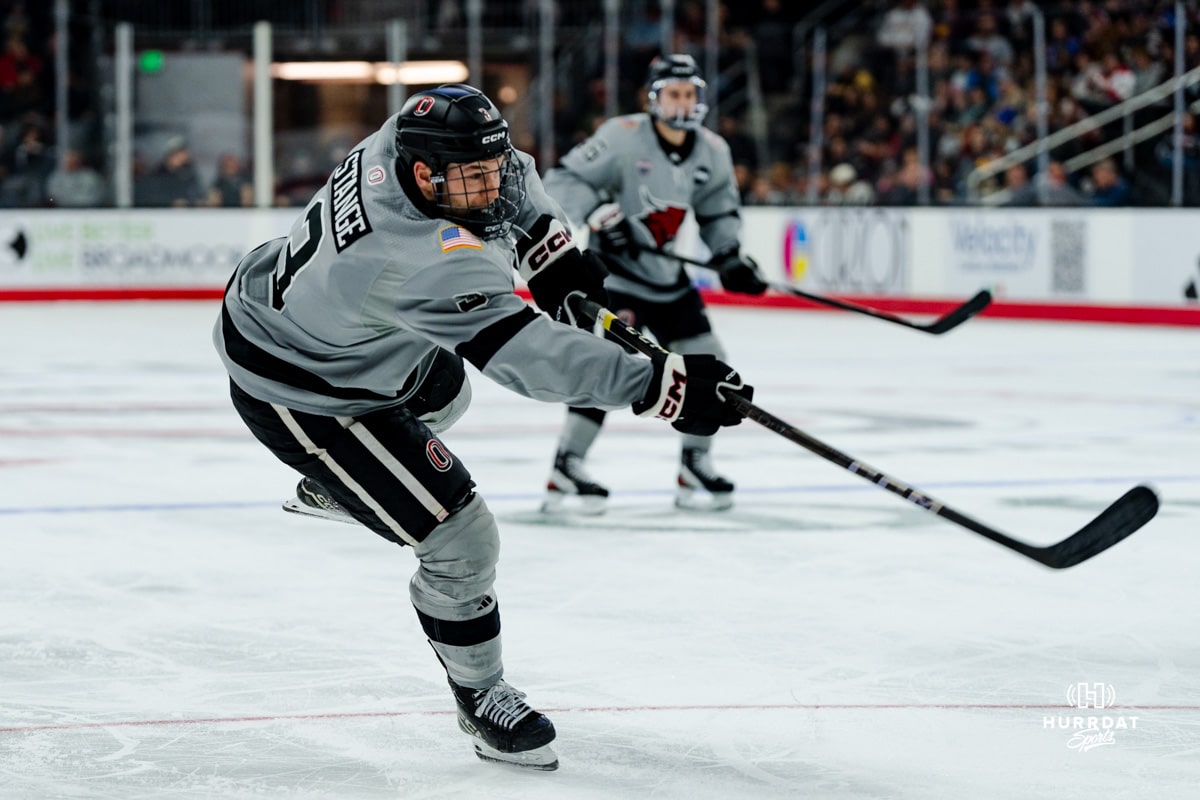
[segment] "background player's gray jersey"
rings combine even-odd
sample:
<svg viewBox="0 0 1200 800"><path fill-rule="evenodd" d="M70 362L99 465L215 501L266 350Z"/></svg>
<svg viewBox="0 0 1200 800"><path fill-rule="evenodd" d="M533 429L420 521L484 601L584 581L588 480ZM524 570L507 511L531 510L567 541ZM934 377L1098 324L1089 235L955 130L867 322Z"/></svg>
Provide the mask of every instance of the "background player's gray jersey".
<svg viewBox="0 0 1200 800"><path fill-rule="evenodd" d="M253 397L310 413L351 416L403 402L426 375L438 347L457 353L501 385L538 400L621 408L643 397L652 370L648 360L627 354L616 345L538 314L513 292L516 237L544 213L565 220L561 209L545 192L528 155L517 153L524 163L528 196L511 238L482 241L454 223L425 216L412 203L397 179L396 117L355 147L313 198L286 238L270 241L246 256L233 274L213 336L232 379Z"/></svg>
<svg viewBox="0 0 1200 800"><path fill-rule="evenodd" d="M545 187L577 226L602 202L617 201L628 219L636 242L643 247L670 250L689 208L694 211L703 241L713 253L738 247L741 228L738 197L728 144L718 135L702 128L690 137L690 151L687 144L671 155L665 151L648 113L616 117L605 122L593 136L571 149L545 177ZM610 289L660 302L676 298L686 290L686 274L679 260L643 253L636 260L622 258L605 285Z"/></svg>

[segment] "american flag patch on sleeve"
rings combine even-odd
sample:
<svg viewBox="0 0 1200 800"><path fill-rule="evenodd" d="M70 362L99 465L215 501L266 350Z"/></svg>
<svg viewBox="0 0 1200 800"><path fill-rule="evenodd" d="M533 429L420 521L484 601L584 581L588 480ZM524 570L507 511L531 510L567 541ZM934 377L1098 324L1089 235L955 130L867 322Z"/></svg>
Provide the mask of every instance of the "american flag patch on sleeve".
<svg viewBox="0 0 1200 800"><path fill-rule="evenodd" d="M457 226L443 228L440 232L441 248L444 253L455 249L464 248L482 249L482 242L470 232L464 228Z"/></svg>

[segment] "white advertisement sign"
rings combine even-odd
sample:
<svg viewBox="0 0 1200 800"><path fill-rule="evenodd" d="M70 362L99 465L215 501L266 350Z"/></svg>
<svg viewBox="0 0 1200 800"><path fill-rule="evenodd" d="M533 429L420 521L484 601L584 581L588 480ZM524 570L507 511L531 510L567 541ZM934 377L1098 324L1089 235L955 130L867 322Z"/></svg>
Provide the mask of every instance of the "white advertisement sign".
<svg viewBox="0 0 1200 800"><path fill-rule="evenodd" d="M745 220L744 249L757 259L770 280L781 279L807 291L831 294L893 296L909 294L912 236L908 209L860 207L830 207L825 208L747 209L743 214Z"/></svg>
<svg viewBox="0 0 1200 800"><path fill-rule="evenodd" d="M207 210L187 211L158 209L127 212L110 210L83 212L59 211L6 212L0 216L0 287L223 287L240 258L263 241L286 234L299 209L275 210Z"/></svg>
<svg viewBox="0 0 1200 800"><path fill-rule="evenodd" d="M743 208L742 249L757 260L768 281L787 282L812 293L870 297L963 298L989 287L998 301L1200 307L1200 218L1193 209L1028 209L768 208ZM266 240L285 235L302 208L260 209L13 210L0 212L0 289L221 289L242 256ZM690 218L676 243L677 253L704 260L708 255ZM716 277L708 270L691 269L699 285L716 287Z"/></svg>
<svg viewBox="0 0 1200 800"><path fill-rule="evenodd" d="M1133 233L1132 300L1137 303L1160 305L1181 304L1200 308L1200 217L1195 209L1185 210L1171 209L1138 216Z"/></svg>
<svg viewBox="0 0 1200 800"><path fill-rule="evenodd" d="M930 238L941 245L933 248L932 257L942 256L945 266L945 289L951 293L971 293L988 286L997 296L1015 299L1066 296L1081 297L1085 292L1086 222L1082 215L1073 219L1053 220L1047 213L1035 211L1017 211L1000 214L985 210L942 215L940 235Z"/></svg>
<svg viewBox="0 0 1200 800"><path fill-rule="evenodd" d="M1048 208L1044 209L950 209L914 211L914 260L924 272L914 287L918 293L967 295L988 287L998 299L1033 302L1128 302L1128 260L1131 211L1088 210Z"/></svg>

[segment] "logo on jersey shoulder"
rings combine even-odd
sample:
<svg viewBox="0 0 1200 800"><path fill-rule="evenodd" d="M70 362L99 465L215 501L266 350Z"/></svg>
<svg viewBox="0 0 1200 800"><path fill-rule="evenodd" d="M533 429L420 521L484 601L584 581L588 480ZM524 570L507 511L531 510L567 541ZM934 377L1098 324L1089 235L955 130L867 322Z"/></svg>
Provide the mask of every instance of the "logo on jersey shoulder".
<svg viewBox="0 0 1200 800"><path fill-rule="evenodd" d="M444 253L461 248L482 249L482 242L467 229L457 226L451 226L439 230L441 248Z"/></svg>
<svg viewBox="0 0 1200 800"><path fill-rule="evenodd" d="M637 172L641 175L647 175L653 170L653 163L647 159L638 159L635 164Z"/></svg>
<svg viewBox="0 0 1200 800"><path fill-rule="evenodd" d="M687 214L687 206L672 205L653 196L647 186L641 186L639 192L643 204L648 210L635 217L649 232L657 248L661 249L668 243L674 240Z"/></svg>
<svg viewBox="0 0 1200 800"><path fill-rule="evenodd" d="M693 178L695 185L704 185L711 179L711 172L705 167L701 166L696 168Z"/></svg>
<svg viewBox="0 0 1200 800"><path fill-rule="evenodd" d="M457 307L460 312L468 312L478 308L486 307L489 301L488 297L481 293L477 292L470 292L456 295L453 298Z"/></svg>
<svg viewBox="0 0 1200 800"><path fill-rule="evenodd" d="M576 147L579 157L588 162L595 160L607 149L608 145L606 141L594 138L592 138L583 142Z"/></svg>
<svg viewBox="0 0 1200 800"><path fill-rule="evenodd" d="M376 166L371 168L367 173L367 183L372 186L383 182L386 177L385 171L380 167Z"/></svg>
<svg viewBox="0 0 1200 800"><path fill-rule="evenodd" d="M339 254L356 241L372 231L363 202L361 180L361 168L362 150L356 150L348 155L333 171L330 181L330 194L332 198L332 216L334 231L334 243Z"/></svg>

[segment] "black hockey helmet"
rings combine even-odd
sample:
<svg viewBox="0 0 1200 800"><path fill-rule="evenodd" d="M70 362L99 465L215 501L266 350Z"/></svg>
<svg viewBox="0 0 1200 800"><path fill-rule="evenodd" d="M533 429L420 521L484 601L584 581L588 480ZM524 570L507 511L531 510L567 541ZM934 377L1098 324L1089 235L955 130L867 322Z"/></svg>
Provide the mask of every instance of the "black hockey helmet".
<svg viewBox="0 0 1200 800"><path fill-rule="evenodd" d="M507 235L525 200L524 169L511 145L508 125L493 102L481 91L465 84L446 84L410 97L400 111L397 120L397 145L400 163L409 171L418 160L430 167L436 194L434 203L440 216L458 223L485 240ZM463 168L480 162L500 159L499 166L485 170L484 179L490 186L487 204L471 204L471 196L463 192Z"/></svg>
<svg viewBox="0 0 1200 800"><path fill-rule="evenodd" d="M708 110L706 99L706 83L702 76L694 58L687 54L670 54L654 58L649 67L647 79L648 95L651 115L673 128L691 130L698 129L702 124ZM681 81L692 83L696 87L697 101L691 112L686 114L666 115L659 101L659 92L668 82Z"/></svg>

